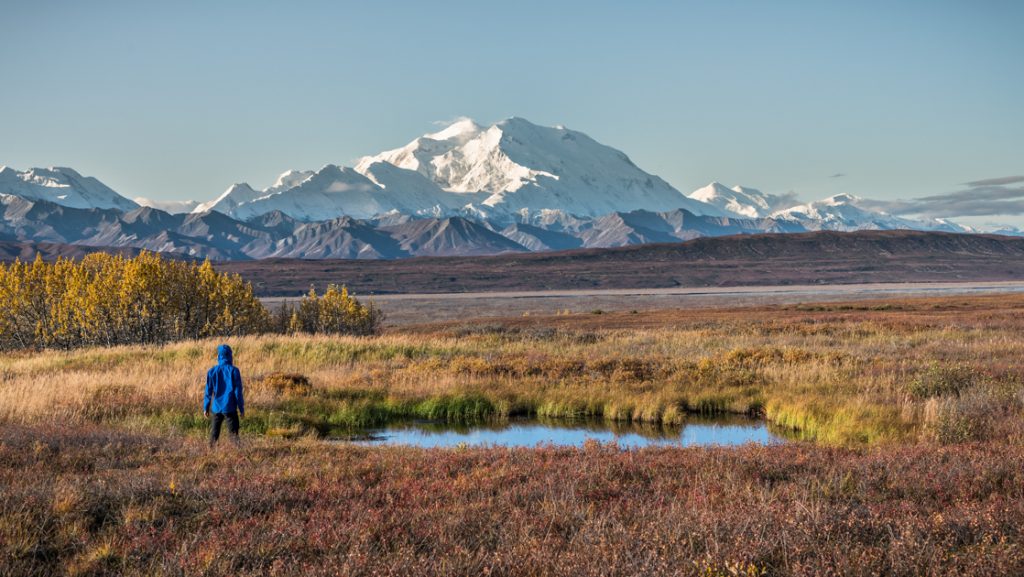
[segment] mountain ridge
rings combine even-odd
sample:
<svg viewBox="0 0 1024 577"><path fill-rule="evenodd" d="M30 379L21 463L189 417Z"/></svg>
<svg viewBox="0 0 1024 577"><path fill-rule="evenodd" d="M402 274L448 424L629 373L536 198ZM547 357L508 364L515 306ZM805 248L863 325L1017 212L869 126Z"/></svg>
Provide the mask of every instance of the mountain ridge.
<svg viewBox="0 0 1024 577"><path fill-rule="evenodd" d="M950 221L919 221L871 210L855 195L839 195L802 204L791 194L773 195L748 187L712 183L685 195L657 176L641 170L626 154L565 126L545 127L514 117L486 126L463 118L440 130L417 138L403 146L359 159L353 168L329 163L317 170L288 170L262 191L241 181L208 202L162 202L123 197L98 180L63 167L22 171L0 166L0 239L23 242L49 242L155 250L200 258L253 259L273 257L383 259L425 256L537 251L683 241L702 236L831 230L898 229L973 231Z"/></svg>

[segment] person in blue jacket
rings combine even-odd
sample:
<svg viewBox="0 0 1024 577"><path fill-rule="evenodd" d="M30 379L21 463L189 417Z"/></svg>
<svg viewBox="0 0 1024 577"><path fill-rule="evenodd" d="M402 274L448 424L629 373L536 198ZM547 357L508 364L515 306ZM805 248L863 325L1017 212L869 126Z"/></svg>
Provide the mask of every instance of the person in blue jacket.
<svg viewBox="0 0 1024 577"><path fill-rule="evenodd" d="M238 368L233 365L233 356L231 348L224 343L217 348L218 364L208 370L203 406L204 417L209 418L212 411L213 415L210 433L210 447L214 446L218 441L223 421L227 420L229 432L233 442L238 443L239 435L239 418L244 416L244 400L242 379Z"/></svg>

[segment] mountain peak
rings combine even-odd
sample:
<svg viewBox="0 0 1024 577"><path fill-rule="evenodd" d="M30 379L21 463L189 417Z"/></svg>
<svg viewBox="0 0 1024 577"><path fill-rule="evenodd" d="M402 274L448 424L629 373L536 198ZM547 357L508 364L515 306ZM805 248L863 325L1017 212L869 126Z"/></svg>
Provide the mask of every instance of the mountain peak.
<svg viewBox="0 0 1024 577"><path fill-rule="evenodd" d="M141 207L148 207L157 209L172 214L182 214L191 212L201 203L191 200L180 201L172 200L156 200L143 197L137 197L132 200Z"/></svg>
<svg viewBox="0 0 1024 577"><path fill-rule="evenodd" d="M756 189L713 182L685 195L657 176L642 170L623 152L561 125L541 126L516 115L485 126L463 116L400 147L360 159L354 168L329 163L316 170L289 170L279 175L272 185L260 191L244 182L234 184L213 200L205 203L155 201L142 198L128 201L98 181L66 167L37 168L22 172L0 166L0 194L14 195L28 203L44 201L73 208L113 208L126 212L145 204L171 213L215 211L246 222L276 212L296 221L317 222L343 217L374 220L381 218L390 223L430 217L452 226L445 218L463 216L493 229L502 229L518 221L535 227L545 223L562 231L582 228L588 222L610 215L640 212L673 214L672 219L690 221L694 215L719 219L715 230L726 230L730 219L780 219L786 222L762 222L755 226L816 226L842 229L932 226L887 215L873 208L881 205L844 194L799 206L794 193L772 195ZM642 234L642 238L656 238L660 230ZM689 215L676 218L681 209ZM630 226L640 221L633 215Z"/></svg>
<svg viewBox="0 0 1024 577"><path fill-rule="evenodd" d="M811 230L838 230L842 231L863 230L891 230L895 229L940 230L956 232L966 232L965 228L950 222L912 220L872 210L864 206L862 199L850 194L839 194L821 200L780 210L772 214L773 218L801 222Z"/></svg>
<svg viewBox="0 0 1024 577"><path fill-rule="evenodd" d="M819 202L835 205L844 204L855 204L861 200L859 197L845 193L841 193L827 198Z"/></svg>
<svg viewBox="0 0 1024 577"><path fill-rule="evenodd" d="M31 201L41 200L72 208L86 208L115 209L128 211L138 207L136 203L120 195L95 178L83 176L75 170L65 167L33 168L23 172L4 166L0 171L0 193L15 195Z"/></svg>
<svg viewBox="0 0 1024 577"><path fill-rule="evenodd" d="M788 208L795 203L793 195L780 195L767 194L757 189L745 187L737 185L730 187L715 181L706 186L691 192L688 196L715 206L734 215L745 218L764 218L781 209Z"/></svg>
<svg viewBox="0 0 1024 577"><path fill-rule="evenodd" d="M726 192L732 190L730 188L718 181L712 181L707 185L691 193L691 198L695 198L695 195L700 195L709 196L713 194Z"/></svg>
<svg viewBox="0 0 1024 577"><path fill-rule="evenodd" d="M516 116L511 116L496 123L497 126L504 127L542 128L546 128L536 124L522 117ZM559 130L560 126L552 127L555 130Z"/></svg>
<svg viewBox="0 0 1024 577"><path fill-rule="evenodd" d="M280 175L278 177L268 191L278 191L290 189L296 186L314 174L313 171L288 170Z"/></svg>
<svg viewBox="0 0 1024 577"><path fill-rule="evenodd" d="M552 209L585 216L594 216L614 211L635 209L666 210L685 208L695 213L722 216L727 214L714 207L686 197L663 180L640 169L623 152L599 143L583 133L565 128L540 126L524 118L513 116L485 128L469 119L460 119L440 132L416 139L405 146L361 159L355 169L366 175L372 165L383 162L418 173L448 194L465 196L459 210L482 210L493 215L504 215L510 219L524 209L535 212Z"/></svg>
<svg viewBox="0 0 1024 577"><path fill-rule="evenodd" d="M227 213L242 204L253 200L260 194L247 183L242 182L238 183L234 183L226 189L223 193L213 200L195 206L191 212L198 213L202 213L212 210L216 210Z"/></svg>
<svg viewBox="0 0 1024 577"><path fill-rule="evenodd" d="M52 166L48 168L49 171L75 177L83 177L80 173L73 169L69 167L57 166ZM37 170L36 168L31 170Z"/></svg>
<svg viewBox="0 0 1024 577"><path fill-rule="evenodd" d="M457 119L440 131L424 135L424 137L433 140L441 141L468 138L481 132L485 129L472 119L467 117L463 117Z"/></svg>

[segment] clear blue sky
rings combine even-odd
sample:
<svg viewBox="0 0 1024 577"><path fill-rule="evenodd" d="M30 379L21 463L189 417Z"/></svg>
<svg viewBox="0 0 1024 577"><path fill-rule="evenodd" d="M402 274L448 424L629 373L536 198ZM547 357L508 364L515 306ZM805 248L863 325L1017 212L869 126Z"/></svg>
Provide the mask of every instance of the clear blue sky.
<svg viewBox="0 0 1024 577"><path fill-rule="evenodd" d="M0 30L0 163L18 167L65 165L98 177L126 196L207 200L238 180L263 188L287 168L309 169L396 147L434 128L432 122L468 115L486 124L515 114L541 124L565 124L628 153L638 165L687 192L714 179L812 199L841 192L883 199L907 198L958 191L963 182L1024 174L1024 1L791 2L781 1L585 1L163 2L3 2Z"/></svg>

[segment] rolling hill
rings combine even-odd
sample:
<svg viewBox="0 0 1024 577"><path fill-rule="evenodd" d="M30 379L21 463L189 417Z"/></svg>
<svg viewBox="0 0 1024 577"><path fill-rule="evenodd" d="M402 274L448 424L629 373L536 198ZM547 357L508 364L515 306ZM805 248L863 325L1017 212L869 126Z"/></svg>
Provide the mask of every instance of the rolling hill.
<svg viewBox="0 0 1024 577"><path fill-rule="evenodd" d="M345 284L357 293L436 293L492 291L599 289L896 282L1024 280L1024 238L917 231L819 231L805 233L754 235L701 238L679 243L653 244L606 249L593 249L467 257L426 257L381 261L275 259L217 264L219 269L241 274L253 283L262 296L295 296L307 290L311 284L322 287L329 283Z"/></svg>

